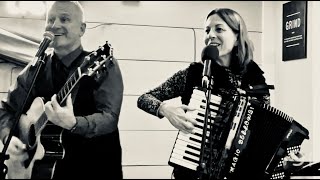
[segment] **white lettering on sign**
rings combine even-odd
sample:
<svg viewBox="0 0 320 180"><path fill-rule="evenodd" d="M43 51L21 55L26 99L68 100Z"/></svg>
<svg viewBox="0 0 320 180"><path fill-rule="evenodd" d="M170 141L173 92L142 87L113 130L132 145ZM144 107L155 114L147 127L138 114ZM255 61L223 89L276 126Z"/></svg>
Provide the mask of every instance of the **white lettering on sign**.
<svg viewBox="0 0 320 180"><path fill-rule="evenodd" d="M299 18L295 19L289 21L286 21L286 30L294 29L300 27L301 23L301 19Z"/></svg>

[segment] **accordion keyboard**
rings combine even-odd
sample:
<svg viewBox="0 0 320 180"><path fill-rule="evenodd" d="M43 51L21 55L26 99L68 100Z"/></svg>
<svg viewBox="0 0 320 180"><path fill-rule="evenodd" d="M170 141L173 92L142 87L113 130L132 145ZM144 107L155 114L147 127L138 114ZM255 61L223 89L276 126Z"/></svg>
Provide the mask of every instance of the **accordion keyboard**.
<svg viewBox="0 0 320 180"><path fill-rule="evenodd" d="M191 111L187 111L186 114L196 120L199 123L195 127L195 133L193 134L189 133L185 133L181 131L179 131L169 160L169 164L174 165L179 165L188 168L192 170L196 170L199 165L199 160L200 156L201 146L203 132L206 101L206 97L204 92L196 89L194 89L189 105L196 108L198 110ZM208 119L207 129L210 130L210 124L213 124L221 101L221 97L212 94L210 104L210 115ZM205 142L208 142L207 138ZM209 136L209 134L206 135Z"/></svg>

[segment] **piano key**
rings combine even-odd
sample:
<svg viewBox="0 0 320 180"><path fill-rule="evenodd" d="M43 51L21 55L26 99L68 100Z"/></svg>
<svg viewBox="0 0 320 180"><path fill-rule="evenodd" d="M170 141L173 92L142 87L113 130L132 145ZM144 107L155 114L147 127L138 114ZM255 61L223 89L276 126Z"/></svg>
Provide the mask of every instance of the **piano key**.
<svg viewBox="0 0 320 180"><path fill-rule="evenodd" d="M197 145L197 144L200 145L202 141L202 137L200 137L196 135L194 135L190 133L186 134L181 131L180 131L178 135L178 139L179 139L191 142ZM207 143L209 142L207 138L205 142Z"/></svg>
<svg viewBox="0 0 320 180"><path fill-rule="evenodd" d="M175 148L174 147L173 153L175 153L183 156L184 157L188 157L198 162L200 159L199 160L199 155L196 155L195 153L195 155L190 152L191 151Z"/></svg>
<svg viewBox="0 0 320 180"><path fill-rule="evenodd" d="M179 136L179 134L177 138L179 139L187 142L197 146L201 146L201 143L198 142L189 137L185 136Z"/></svg>
<svg viewBox="0 0 320 180"><path fill-rule="evenodd" d="M192 170L195 170L196 172L198 165L195 163L189 162L185 160L181 159L178 159L174 157L170 157L170 160L169 161L178 165L188 168Z"/></svg>
<svg viewBox="0 0 320 180"><path fill-rule="evenodd" d="M193 163L194 165L198 165L199 163L199 161L193 159L186 156L174 153L173 154L172 152L171 157L173 157L177 159L183 160L191 164Z"/></svg>
<svg viewBox="0 0 320 180"><path fill-rule="evenodd" d="M183 142L181 141L177 141L175 145L174 144L174 149L188 150L189 151L195 154L200 155L200 149L201 151L200 147L198 147L192 146L186 143L184 144L179 142Z"/></svg>
<svg viewBox="0 0 320 180"><path fill-rule="evenodd" d="M179 132L179 136L184 136L188 138L192 138L196 139L200 141L202 140L202 135L200 138L200 136L189 133L185 133L181 131Z"/></svg>

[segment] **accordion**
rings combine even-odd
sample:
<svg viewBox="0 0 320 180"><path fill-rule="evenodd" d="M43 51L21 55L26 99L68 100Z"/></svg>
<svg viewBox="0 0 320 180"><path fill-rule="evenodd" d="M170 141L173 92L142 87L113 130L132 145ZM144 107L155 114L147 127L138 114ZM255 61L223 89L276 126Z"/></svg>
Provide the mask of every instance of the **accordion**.
<svg viewBox="0 0 320 180"><path fill-rule="evenodd" d="M277 109L266 104L262 104L250 97L246 96L235 95L231 98L225 99L218 95L211 94L209 105L210 107L206 122L205 122L206 97L204 91L198 89L194 89L189 105L198 108L194 111L187 111L186 113L197 121L194 134L188 133L178 132L169 160L168 165L175 167L183 167L205 175L209 179L229 179L243 177L251 177L273 179L282 179L288 176L283 166L283 158L292 152L298 153L304 139L309 139L309 131L291 117ZM206 135L204 135L204 129L206 129ZM203 171L203 164L205 168Z"/></svg>

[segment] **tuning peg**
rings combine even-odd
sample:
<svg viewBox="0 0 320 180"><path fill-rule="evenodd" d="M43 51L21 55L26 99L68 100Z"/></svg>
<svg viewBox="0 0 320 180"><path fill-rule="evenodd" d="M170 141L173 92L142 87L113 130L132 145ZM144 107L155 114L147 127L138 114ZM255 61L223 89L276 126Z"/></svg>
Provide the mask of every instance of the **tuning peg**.
<svg viewBox="0 0 320 180"><path fill-rule="evenodd" d="M104 47L103 46L99 46L99 50L100 48L103 52L104 51Z"/></svg>
<svg viewBox="0 0 320 180"><path fill-rule="evenodd" d="M100 62L98 61L93 62L98 66L99 64L100 66Z"/></svg>
<svg viewBox="0 0 320 180"><path fill-rule="evenodd" d="M90 74L94 73L93 72L93 69L92 68L88 68L89 75Z"/></svg>
<svg viewBox="0 0 320 180"><path fill-rule="evenodd" d="M110 51L111 52L109 52L112 57L113 55L113 48L111 46Z"/></svg>
<svg viewBox="0 0 320 180"><path fill-rule="evenodd" d="M97 52L95 50L93 53L94 56L97 56Z"/></svg>
<svg viewBox="0 0 320 180"><path fill-rule="evenodd" d="M87 61L91 60L90 59L90 57L89 56L85 56L84 60L85 59Z"/></svg>

